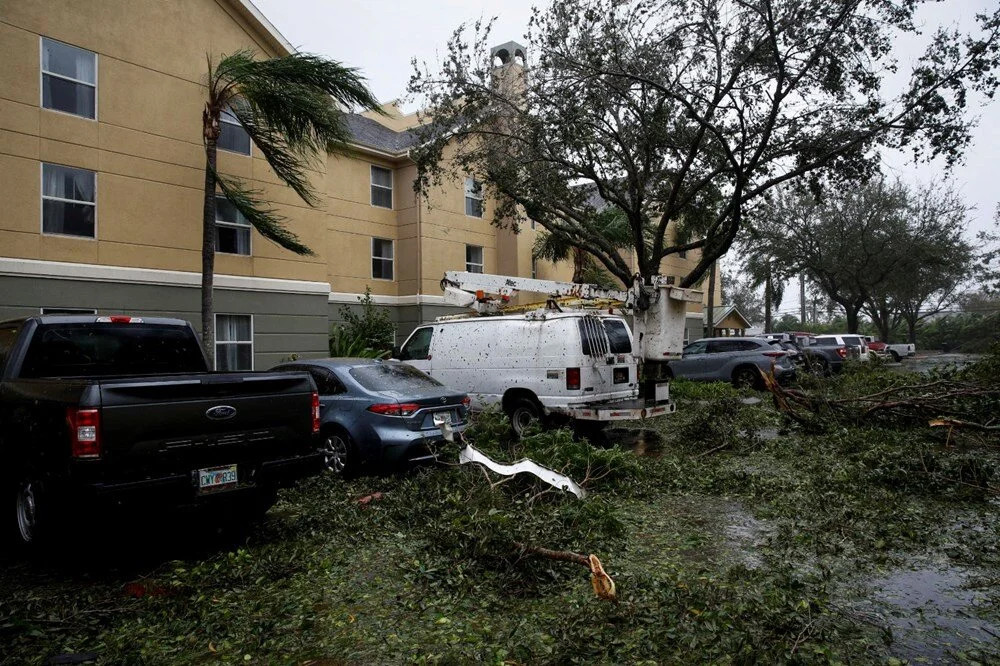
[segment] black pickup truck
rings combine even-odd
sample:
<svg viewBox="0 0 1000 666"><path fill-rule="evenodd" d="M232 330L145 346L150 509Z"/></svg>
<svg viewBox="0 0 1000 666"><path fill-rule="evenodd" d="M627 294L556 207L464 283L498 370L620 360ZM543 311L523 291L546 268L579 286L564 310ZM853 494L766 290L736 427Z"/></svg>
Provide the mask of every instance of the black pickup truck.
<svg viewBox="0 0 1000 666"><path fill-rule="evenodd" d="M232 515L241 517L268 509L278 487L322 469L315 438L319 428L318 397L313 380L305 373L210 372L192 325L179 319L51 315L0 322L0 525L24 546L42 543L69 517L77 524L88 519L86 509L108 501L126 506L208 504L233 508Z"/></svg>

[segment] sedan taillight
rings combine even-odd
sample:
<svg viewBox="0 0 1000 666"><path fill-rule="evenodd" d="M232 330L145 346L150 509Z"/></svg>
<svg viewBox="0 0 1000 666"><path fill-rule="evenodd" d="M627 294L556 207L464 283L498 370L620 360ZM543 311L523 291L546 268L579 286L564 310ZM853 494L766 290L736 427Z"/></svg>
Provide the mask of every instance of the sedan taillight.
<svg viewBox="0 0 1000 666"><path fill-rule="evenodd" d="M90 459L99 458L101 454L100 427L100 409L92 409L68 408L66 416L70 432L71 448L71 455L75 458Z"/></svg>
<svg viewBox="0 0 1000 666"><path fill-rule="evenodd" d="M367 407L368 411L379 414L390 416L401 416L403 417L411 415L420 409L420 405L413 403L377 403Z"/></svg>

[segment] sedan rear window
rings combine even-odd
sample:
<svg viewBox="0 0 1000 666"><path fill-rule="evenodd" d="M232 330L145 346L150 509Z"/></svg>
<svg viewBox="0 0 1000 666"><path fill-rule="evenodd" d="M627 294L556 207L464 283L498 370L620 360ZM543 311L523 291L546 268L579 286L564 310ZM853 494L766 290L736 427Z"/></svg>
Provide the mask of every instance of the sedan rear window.
<svg viewBox="0 0 1000 666"><path fill-rule="evenodd" d="M34 334L20 374L24 377L99 376L205 372L205 361L195 336L185 327L132 324L77 323L73 324L42 324Z"/></svg>
<svg viewBox="0 0 1000 666"><path fill-rule="evenodd" d="M350 375L367 390L376 391L401 391L426 389L430 387L441 387L441 383L412 366L402 363L383 362L354 367L349 370Z"/></svg>

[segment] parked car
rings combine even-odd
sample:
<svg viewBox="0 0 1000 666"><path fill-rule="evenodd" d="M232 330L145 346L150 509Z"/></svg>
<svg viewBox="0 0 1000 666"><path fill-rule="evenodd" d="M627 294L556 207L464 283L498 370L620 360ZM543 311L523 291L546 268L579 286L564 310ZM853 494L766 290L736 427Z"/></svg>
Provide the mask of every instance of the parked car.
<svg viewBox="0 0 1000 666"><path fill-rule="evenodd" d="M794 341L781 342L776 340L771 340L771 345L780 345L780 348L787 350L794 349L799 353L790 356L800 370L823 376L838 372L842 369L843 363L848 355L847 347L818 346L814 337L797 334Z"/></svg>
<svg viewBox="0 0 1000 666"><path fill-rule="evenodd" d="M815 336L817 346L838 347L846 347L848 351L848 357L852 359L867 362L869 359L869 352L867 344L862 336L855 334L824 334Z"/></svg>
<svg viewBox="0 0 1000 666"><path fill-rule="evenodd" d="M895 362L900 362L905 358L911 357L915 355L915 345L907 343L900 343L890 344L879 341L873 341L868 343L868 347L870 351L879 355L891 358Z"/></svg>
<svg viewBox="0 0 1000 666"><path fill-rule="evenodd" d="M622 317L578 312L542 312L490 317L473 317L441 321L415 329L401 347L395 351L394 358L410 364L457 391L468 392L475 410L497 404L508 414L515 432L520 436L532 423L548 418L576 419L577 425L601 425L614 420L653 418L676 410L669 398L667 382L658 387L652 400L639 399L638 367L633 352L631 332Z"/></svg>
<svg viewBox="0 0 1000 666"><path fill-rule="evenodd" d="M262 513L274 502L276 488L321 470L314 434L319 432L318 393L307 373L210 372L192 325L179 319L50 315L0 322L0 449L5 463L0 468L0 485L7 509L0 512L0 523L23 545L40 545L53 536L62 517L93 516L102 503L196 505L225 502L237 510L227 515L243 517Z"/></svg>
<svg viewBox="0 0 1000 666"><path fill-rule="evenodd" d="M432 444L442 440L440 428L434 424L434 415L444 414L448 416L454 430L460 432L466 428L470 398L465 393L447 388L433 378L406 363L357 358L333 358L316 360L302 360L276 366L275 371L306 371L313 377L320 394L322 445L326 467L336 473L351 476L366 470L384 469L433 459Z"/></svg>
<svg viewBox="0 0 1000 666"><path fill-rule="evenodd" d="M795 366L786 350L775 349L766 338L752 337L721 337L700 339L686 346L681 359L670 361L668 365L674 377L705 381L731 381L734 385L759 387L762 383L760 371L769 372L773 366L775 378L782 382L794 378L796 373Z"/></svg>

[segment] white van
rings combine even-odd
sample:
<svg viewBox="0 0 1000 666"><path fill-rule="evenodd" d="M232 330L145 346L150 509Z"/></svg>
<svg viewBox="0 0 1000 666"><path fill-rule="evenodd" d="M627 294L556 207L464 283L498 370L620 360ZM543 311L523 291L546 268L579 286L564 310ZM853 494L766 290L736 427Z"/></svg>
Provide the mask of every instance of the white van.
<svg viewBox="0 0 1000 666"><path fill-rule="evenodd" d="M675 411L667 384L657 385L654 400L639 400L638 369L631 332L624 319L618 316L580 312L538 311L515 315L473 317L441 321L416 328L398 351L396 357L429 374L450 388L468 393L475 409L498 404L509 416L515 431L519 435L534 421L553 414L595 423L658 416Z"/></svg>

